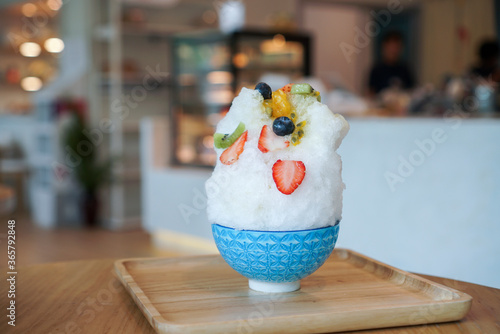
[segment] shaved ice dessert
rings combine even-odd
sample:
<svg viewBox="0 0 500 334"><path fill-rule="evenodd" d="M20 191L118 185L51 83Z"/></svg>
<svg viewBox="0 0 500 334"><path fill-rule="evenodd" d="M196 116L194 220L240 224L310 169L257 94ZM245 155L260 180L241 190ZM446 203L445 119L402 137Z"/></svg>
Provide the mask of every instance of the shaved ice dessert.
<svg viewBox="0 0 500 334"><path fill-rule="evenodd" d="M321 101L320 94L307 84L290 84L273 92L267 84L259 83L254 90L243 88L239 96L235 98L229 112L218 124L214 136L214 144L218 159L212 175L206 183L208 202L207 211L215 242L224 260L235 270L249 279L249 287L260 292L290 292L300 289L300 280L317 270L326 260L333 250L337 239L342 212L342 194L344 187L341 177L341 160L336 151L350 127L342 116L333 114Z"/></svg>
<svg viewBox="0 0 500 334"><path fill-rule="evenodd" d="M336 151L349 129L349 125L341 115L334 114L321 102L319 93L307 84L290 84L274 92L264 83L259 83L254 90L243 88L240 94L235 98L229 111L217 126L214 138L214 144L218 159L212 175L206 184L208 203L207 213L210 222L240 230L285 231L312 229L338 224L342 216L342 192L345 187L341 178L342 161Z"/></svg>

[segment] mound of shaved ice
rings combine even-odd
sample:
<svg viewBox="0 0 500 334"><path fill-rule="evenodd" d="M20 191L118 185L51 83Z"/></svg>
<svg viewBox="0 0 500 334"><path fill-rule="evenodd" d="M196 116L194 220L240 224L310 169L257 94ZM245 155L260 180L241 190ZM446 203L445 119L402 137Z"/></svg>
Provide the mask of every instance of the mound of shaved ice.
<svg viewBox="0 0 500 334"><path fill-rule="evenodd" d="M263 97L258 91L243 88L240 94L235 98L229 111L217 126L216 133L232 133L241 121L248 131L248 139L239 158L234 164L224 166L219 159L224 149L216 149L218 160L212 175L206 183L208 202L208 220L212 223L243 230L289 231L318 228L334 225L342 219L342 192L345 187L341 178L342 161L336 151L349 129L349 125L341 115L333 114L327 106L317 101L316 97L302 94L290 94L289 98L297 115L297 122L307 121L304 130L304 136L297 146L291 145L285 149L263 153L257 148L261 130L264 125L272 127L273 119L264 112ZM272 170L273 165L278 159L302 161L306 168L306 174L300 186L291 195L285 195L278 190L273 179Z"/></svg>

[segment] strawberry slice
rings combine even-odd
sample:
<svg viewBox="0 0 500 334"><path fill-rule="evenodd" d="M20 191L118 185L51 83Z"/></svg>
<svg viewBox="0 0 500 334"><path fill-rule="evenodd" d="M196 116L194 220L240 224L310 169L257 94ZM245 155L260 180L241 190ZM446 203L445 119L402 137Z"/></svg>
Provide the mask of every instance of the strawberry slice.
<svg viewBox="0 0 500 334"><path fill-rule="evenodd" d="M279 89L283 91L286 93L290 93L293 85L292 83L288 84L283 87Z"/></svg>
<svg viewBox="0 0 500 334"><path fill-rule="evenodd" d="M248 133L248 131L245 131L234 143L221 154L220 159L221 162L226 165L230 165L237 161L238 160L241 153L243 152L245 143L247 139Z"/></svg>
<svg viewBox="0 0 500 334"><path fill-rule="evenodd" d="M283 149L289 146L290 142L284 139L284 137L276 135L268 125L264 125L261 131L258 144L258 147L261 152L266 153L272 151Z"/></svg>
<svg viewBox="0 0 500 334"><path fill-rule="evenodd" d="M302 161L283 160L279 160L272 166L273 179L279 191L286 195L292 194L298 187L302 182L304 178L306 170L305 166Z"/></svg>

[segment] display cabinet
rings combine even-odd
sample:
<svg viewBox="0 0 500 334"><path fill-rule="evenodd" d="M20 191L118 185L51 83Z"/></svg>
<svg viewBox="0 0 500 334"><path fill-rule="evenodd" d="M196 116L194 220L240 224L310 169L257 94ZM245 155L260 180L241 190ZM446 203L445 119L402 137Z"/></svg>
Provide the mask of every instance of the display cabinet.
<svg viewBox="0 0 500 334"><path fill-rule="evenodd" d="M172 41L174 83L172 87L172 150L171 160L174 165L213 166L216 158L212 138L215 126L228 110L234 97L238 94L242 87L253 88L263 75L272 73L286 75L292 79L310 75L311 40L308 35L254 31L241 31L226 35L214 31L175 35Z"/></svg>

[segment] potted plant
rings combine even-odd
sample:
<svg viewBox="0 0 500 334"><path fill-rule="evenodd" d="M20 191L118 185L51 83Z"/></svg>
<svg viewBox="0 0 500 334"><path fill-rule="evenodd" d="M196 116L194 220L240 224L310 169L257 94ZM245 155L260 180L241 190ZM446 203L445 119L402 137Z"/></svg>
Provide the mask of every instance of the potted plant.
<svg viewBox="0 0 500 334"><path fill-rule="evenodd" d="M63 133L63 140L65 148L78 156L77 163L73 169L73 173L75 178L82 188L83 192L81 199L81 210L85 223L90 227L97 226L100 208L99 189L110 180L112 167L112 159L107 159L103 161L98 159L98 152L99 146L92 140L88 138L85 134L90 132L86 125L81 113L74 112Z"/></svg>

